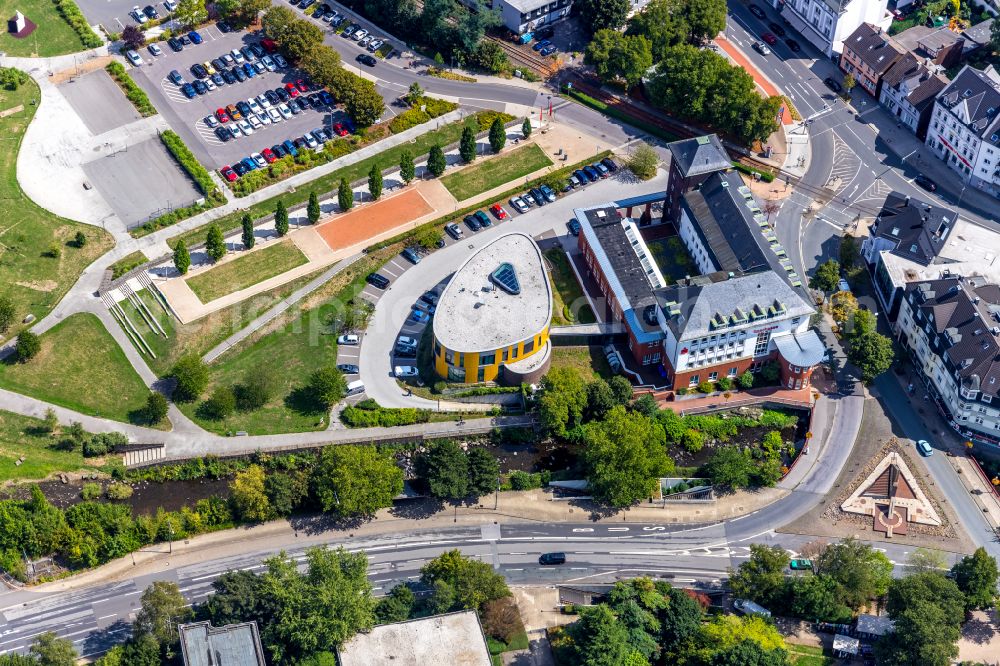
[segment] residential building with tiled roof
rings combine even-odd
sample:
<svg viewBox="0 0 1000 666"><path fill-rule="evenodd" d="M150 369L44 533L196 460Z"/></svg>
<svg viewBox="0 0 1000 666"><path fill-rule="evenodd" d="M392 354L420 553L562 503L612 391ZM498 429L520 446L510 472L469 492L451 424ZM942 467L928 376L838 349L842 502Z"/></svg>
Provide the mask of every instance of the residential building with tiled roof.
<svg viewBox="0 0 1000 666"><path fill-rule="evenodd" d="M956 429L964 435L996 444L1000 441L1000 286L981 277L954 277L918 282L907 285L898 320L899 339L912 353L938 406Z"/></svg>
<svg viewBox="0 0 1000 666"><path fill-rule="evenodd" d="M982 71L966 66L937 97L927 133L926 144L955 171L959 173L969 186L1000 196L1000 74L991 65Z"/></svg>
<svg viewBox="0 0 1000 666"><path fill-rule="evenodd" d="M780 15L786 20L806 39L828 56L843 52L845 40L862 24L867 23L887 29L893 17L887 12L887 0L786 0L780 4Z"/></svg>
<svg viewBox="0 0 1000 666"><path fill-rule="evenodd" d="M840 60L840 68L853 76L858 84L871 95L878 98L881 90L883 76L907 51L893 40L881 27L863 22L843 43L843 50Z"/></svg>

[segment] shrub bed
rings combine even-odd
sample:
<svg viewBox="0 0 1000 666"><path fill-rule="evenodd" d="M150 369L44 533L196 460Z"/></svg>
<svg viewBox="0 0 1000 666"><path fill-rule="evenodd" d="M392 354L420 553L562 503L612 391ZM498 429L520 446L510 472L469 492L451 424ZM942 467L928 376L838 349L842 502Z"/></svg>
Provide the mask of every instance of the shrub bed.
<svg viewBox="0 0 1000 666"><path fill-rule="evenodd" d="M608 116L622 121L630 125L667 141L676 141L679 137L657 126L645 122L601 101L574 89L564 89L563 94L595 110Z"/></svg>
<svg viewBox="0 0 1000 666"><path fill-rule="evenodd" d="M73 29L76 32L84 46L89 49L100 47L103 43L99 36L94 33L83 14L73 0L54 0L55 5L59 13Z"/></svg>
<svg viewBox="0 0 1000 666"><path fill-rule="evenodd" d="M148 117L156 114L157 112L145 92L138 86L135 83L121 63L117 62L112 62L107 65L105 69L123 91L128 99L143 117Z"/></svg>
<svg viewBox="0 0 1000 666"><path fill-rule="evenodd" d="M474 83L477 81L475 78L441 69L441 68L432 66L427 68L427 74L439 78L464 82Z"/></svg>
<svg viewBox="0 0 1000 666"><path fill-rule="evenodd" d="M179 136L171 130L165 130L160 135L161 140L170 152L197 185L206 198L217 200L221 203L225 202L225 198L215 185L209 173L201 164Z"/></svg>
<svg viewBox="0 0 1000 666"><path fill-rule="evenodd" d="M196 203L185 207L174 209L139 226L130 230L130 235L136 238L139 238L152 233L158 230L172 225L180 221L216 207L222 203L215 200L208 200L200 204Z"/></svg>
<svg viewBox="0 0 1000 666"><path fill-rule="evenodd" d="M767 171L763 171L749 167L739 162L733 162L733 167L738 171L752 177L756 174L760 176L761 180L767 183L772 183L775 177L774 174Z"/></svg>
<svg viewBox="0 0 1000 666"><path fill-rule="evenodd" d="M377 427L388 427L408 425L428 422L430 418L430 411L413 408L388 408L380 407L373 399L367 399L344 409L341 415L341 420L350 428Z"/></svg>

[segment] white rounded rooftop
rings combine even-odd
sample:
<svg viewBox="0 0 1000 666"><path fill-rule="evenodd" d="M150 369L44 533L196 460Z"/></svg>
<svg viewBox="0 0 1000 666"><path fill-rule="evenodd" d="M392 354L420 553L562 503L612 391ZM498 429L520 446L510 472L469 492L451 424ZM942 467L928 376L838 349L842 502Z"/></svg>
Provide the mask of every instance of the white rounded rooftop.
<svg viewBox="0 0 1000 666"><path fill-rule="evenodd" d="M532 337L548 327L552 314L552 295L540 249L529 235L517 232L501 236L472 255L456 272L441 295L433 321L433 331L436 340L446 349L463 352L490 352L508 347Z"/></svg>

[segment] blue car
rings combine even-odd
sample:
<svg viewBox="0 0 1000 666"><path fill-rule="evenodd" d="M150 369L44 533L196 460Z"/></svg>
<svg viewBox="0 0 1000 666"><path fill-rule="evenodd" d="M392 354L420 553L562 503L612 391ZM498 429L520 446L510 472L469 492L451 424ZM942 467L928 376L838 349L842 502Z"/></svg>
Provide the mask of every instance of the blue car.
<svg viewBox="0 0 1000 666"><path fill-rule="evenodd" d="M551 45L551 40L543 40L538 42L532 47L534 51L539 51Z"/></svg>
<svg viewBox="0 0 1000 666"><path fill-rule="evenodd" d="M193 99L196 95L196 91L194 87L191 83L185 83L181 88L182 93L189 99Z"/></svg>
<svg viewBox="0 0 1000 666"><path fill-rule="evenodd" d="M323 90L319 92L320 98L324 105L330 106L334 105L335 101L331 94L327 90Z"/></svg>
<svg viewBox="0 0 1000 666"><path fill-rule="evenodd" d="M298 155L298 151L294 144L291 140L285 140L282 144L289 154L294 157Z"/></svg>
<svg viewBox="0 0 1000 666"><path fill-rule="evenodd" d="M597 169L591 166L587 166L583 168L583 171L587 176L590 182L595 182L600 179L600 174Z"/></svg>
<svg viewBox="0 0 1000 666"><path fill-rule="evenodd" d="M577 170L572 173L577 177L580 186L587 184L589 180L588 176L581 170Z"/></svg>
<svg viewBox="0 0 1000 666"><path fill-rule="evenodd" d="M556 52L557 48L553 45L550 45L540 50L540 55L545 56L549 56Z"/></svg>
<svg viewBox="0 0 1000 666"><path fill-rule="evenodd" d="M192 43L196 45L203 43L203 39L200 34L196 31L192 31L187 34Z"/></svg>
<svg viewBox="0 0 1000 666"><path fill-rule="evenodd" d="M248 63L243 63L242 68L248 78L254 78L257 74L255 69L252 64Z"/></svg>
<svg viewBox="0 0 1000 666"><path fill-rule="evenodd" d="M409 319L411 322L418 323L422 323L427 322L430 318L429 314L421 310L417 309L412 309Z"/></svg>
<svg viewBox="0 0 1000 666"><path fill-rule="evenodd" d="M172 70L168 75L169 80L176 85L181 86L185 83L183 78L177 70Z"/></svg>
<svg viewBox="0 0 1000 666"><path fill-rule="evenodd" d="M240 163L247 167L250 171L257 170L258 166L255 161L249 157L241 159Z"/></svg>

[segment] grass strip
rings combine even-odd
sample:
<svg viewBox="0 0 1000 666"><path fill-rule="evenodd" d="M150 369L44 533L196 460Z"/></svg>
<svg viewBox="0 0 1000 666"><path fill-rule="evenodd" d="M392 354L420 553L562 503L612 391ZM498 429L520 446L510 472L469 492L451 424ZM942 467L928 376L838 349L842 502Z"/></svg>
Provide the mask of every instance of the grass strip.
<svg viewBox="0 0 1000 666"><path fill-rule="evenodd" d="M443 79L450 80L473 83L477 82L476 78L456 73L433 66L427 68L427 75Z"/></svg>
<svg viewBox="0 0 1000 666"><path fill-rule="evenodd" d="M307 263L308 259L289 238L256 251L249 253L189 278L186 283L204 304L221 297L241 290Z"/></svg>
<svg viewBox="0 0 1000 666"><path fill-rule="evenodd" d="M143 118L156 115L157 111L149 99L146 93L136 84L122 64L118 62L111 62L105 68L108 73L124 92L126 97L133 105Z"/></svg>
<svg viewBox="0 0 1000 666"><path fill-rule="evenodd" d="M469 124L481 131L485 131L496 117L510 121L512 116L492 111L482 111L464 120L454 122L417 137L411 142L390 148L378 154L342 168L318 178L308 185L247 207L167 240L167 244L173 248L179 240L184 240L188 247L203 242L210 226L217 224L224 233L239 226L243 215L248 214L255 220L273 213L279 200L290 210L307 200L310 192L327 193L334 191L342 178L350 183L367 178L372 165L376 164L383 168L391 168L398 164L402 153L407 150L415 161L424 155L435 145L446 146L458 141L465 126Z"/></svg>
<svg viewBox="0 0 1000 666"><path fill-rule="evenodd" d="M509 152L504 155L493 156L477 164L473 164L442 178L441 182L458 201L463 201L534 172L553 163L537 144L532 143Z"/></svg>
<svg viewBox="0 0 1000 666"><path fill-rule="evenodd" d="M564 251L559 247L553 247L543 253L551 268L551 281L553 288L553 310L552 325L588 324L596 322L596 318L569 263L569 259Z"/></svg>
<svg viewBox="0 0 1000 666"><path fill-rule="evenodd" d="M636 128L667 141L677 141L679 137L661 128L638 119L614 107L574 89L563 90L563 94L580 103L608 116L622 121Z"/></svg>
<svg viewBox="0 0 1000 666"><path fill-rule="evenodd" d="M124 257L111 265L112 275L112 280L116 279L148 261L147 257L140 251L138 250Z"/></svg>
<svg viewBox="0 0 1000 666"><path fill-rule="evenodd" d="M67 450L56 435L48 432L45 423L41 420L0 410L0 483L15 480L42 479L56 472L73 472L89 466L83 457L79 446Z"/></svg>

